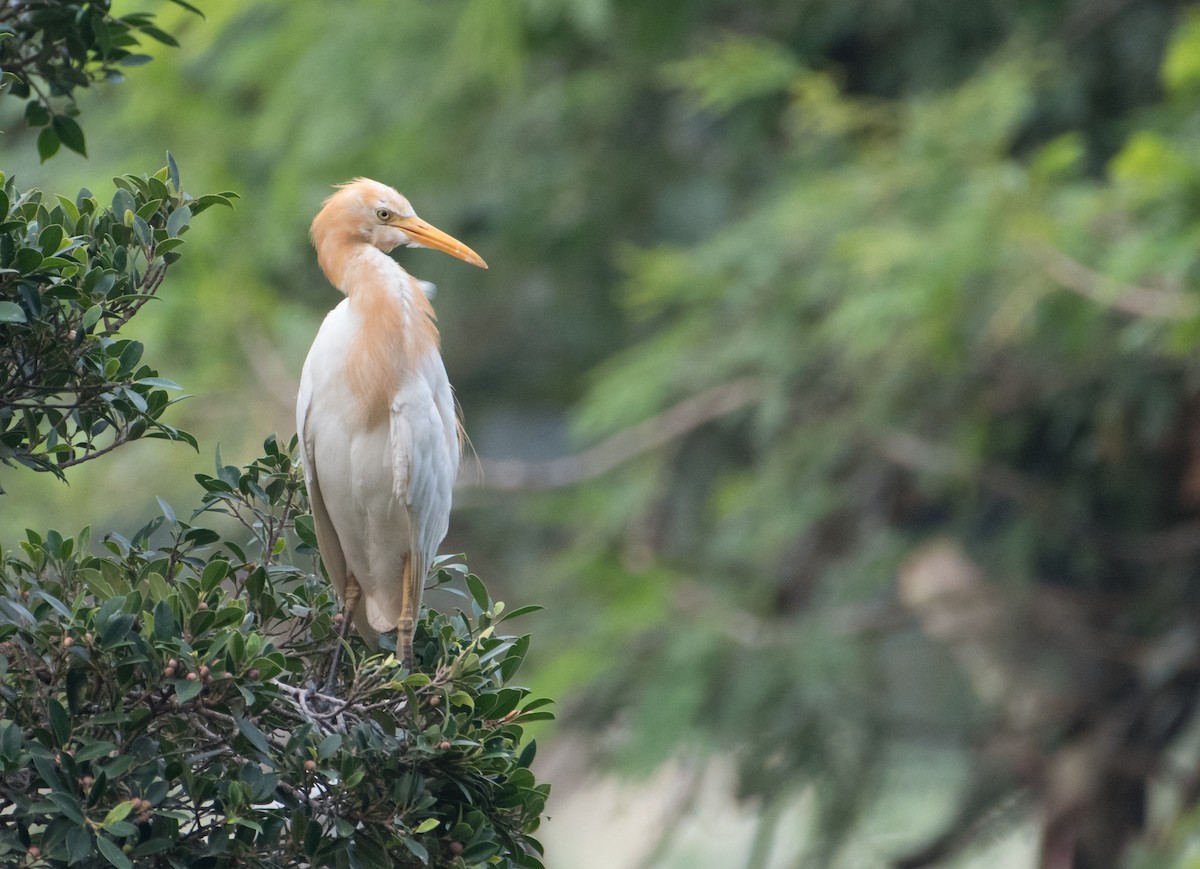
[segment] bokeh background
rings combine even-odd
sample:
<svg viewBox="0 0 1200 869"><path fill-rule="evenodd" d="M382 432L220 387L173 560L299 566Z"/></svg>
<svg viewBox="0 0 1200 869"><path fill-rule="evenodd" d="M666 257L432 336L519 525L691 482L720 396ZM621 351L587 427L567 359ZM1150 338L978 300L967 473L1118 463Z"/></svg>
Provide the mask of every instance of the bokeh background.
<svg viewBox="0 0 1200 869"><path fill-rule="evenodd" d="M539 731L539 774L555 787L542 837L556 869L848 867L1183 867L1200 865L1200 624L1200 7L1175 0L347 0L203 0L204 21L162 1L140 0L182 44L80 98L90 157L62 153L43 165L17 117L4 117L3 166L23 184L69 194L85 185L106 200L115 173L156 171L169 148L191 193L235 190L240 202L199 219L162 295L133 325L156 368L194 394L167 420L198 435L201 450L145 440L70 473L70 485L1 467L0 544L11 547L24 527L131 531L159 511L155 494L182 511L199 500L192 474L252 459L269 432L291 436L297 373L322 316L338 299L317 269L306 228L332 184L363 174L399 187L423 217L467 242L490 262L486 273L426 250L397 254L411 273L434 282L445 355L474 447L447 540L510 606L538 602L528 680L558 702L560 721Z"/></svg>

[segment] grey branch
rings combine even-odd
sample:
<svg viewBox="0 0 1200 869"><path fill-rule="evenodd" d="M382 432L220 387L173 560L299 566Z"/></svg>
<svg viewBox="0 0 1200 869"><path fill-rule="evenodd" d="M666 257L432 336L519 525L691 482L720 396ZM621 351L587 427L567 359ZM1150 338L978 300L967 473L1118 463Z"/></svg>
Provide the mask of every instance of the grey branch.
<svg viewBox="0 0 1200 869"><path fill-rule="evenodd" d="M755 404L760 398L759 382L753 377L743 377L695 395L640 423L611 436L583 452L542 462L480 459L477 465L467 465L458 482L458 486L500 491L523 491L561 488L600 476L639 456L662 447L704 425Z"/></svg>
<svg viewBox="0 0 1200 869"><path fill-rule="evenodd" d="M1047 245L1041 245L1040 250L1044 260L1046 273L1063 287L1079 295L1113 310L1136 316L1156 319L1181 320L1197 315L1198 307L1195 298L1177 291L1125 284L1111 279L1091 269L1059 250Z"/></svg>

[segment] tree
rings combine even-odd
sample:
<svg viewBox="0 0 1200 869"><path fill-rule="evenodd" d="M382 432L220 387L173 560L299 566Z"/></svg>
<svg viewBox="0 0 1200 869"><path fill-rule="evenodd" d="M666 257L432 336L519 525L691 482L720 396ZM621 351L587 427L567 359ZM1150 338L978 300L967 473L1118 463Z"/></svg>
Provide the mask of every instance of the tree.
<svg viewBox="0 0 1200 869"><path fill-rule="evenodd" d="M847 93L830 74L801 65L776 41L729 34L669 70L699 119L730 135L768 105L780 146L780 169L748 199L743 213L697 241L662 245L629 255L626 307L647 335L608 363L583 412L592 431L609 434L644 418L664 419L686 399L722 396L725 411L663 453L649 451L615 480L592 482L574 527L597 563L638 576L637 564L670 565L684 603L666 604L669 625L624 643L635 651L580 706L578 719L594 726L608 709L635 710L621 732L649 735L681 717L712 746L736 745L741 791L779 809L815 780L822 836L808 856L820 866L853 845L857 819L879 794L896 759L930 742L970 746L960 811L892 857L898 867L936 865L1011 822L1013 803L1040 817L1043 866L1118 867L1148 840L1150 796L1165 792L1181 802L1173 833L1194 836L1195 777L1176 778L1170 751L1196 722L1197 700L1195 629L1196 298L1194 293L1196 22L1187 18L1164 55L1164 104L1130 119L1133 131L1095 176L1088 169L1093 144L1081 130L1031 142L1028 124L1040 93L1061 75L1059 66L1016 40L956 86L900 101ZM767 808L752 865L764 865L779 813ZM663 756L671 742L635 737L626 750ZM600 515L594 508L601 486L624 510ZM683 666L693 673L689 690L676 690ZM636 533L640 560L624 557Z"/></svg>
<svg viewBox="0 0 1200 869"><path fill-rule="evenodd" d="M173 403L166 390L181 388L141 362L142 344L120 336L121 330L157 293L192 217L215 203L229 204L232 194L215 194L194 199L182 191L174 161L151 177L121 177L110 207L102 207L86 188L74 198L47 202L38 190L19 191L9 178L0 197L3 220L0 242L0 461L58 473L142 436L161 437L197 445L194 437L163 422L161 416Z"/></svg>
<svg viewBox="0 0 1200 869"><path fill-rule="evenodd" d="M124 176L116 180L118 190L107 208L86 188L73 198L44 199L39 190L18 190L13 179L0 177L0 402L0 462L56 473L105 453L125 442L147 435L195 443L194 437L160 421L171 402L165 390L178 387L141 362L142 345L119 337L119 331L155 295L193 217L214 204L230 204L231 193L192 198L183 191L175 162L168 154L168 166L151 177ZM9 3L0 13L0 97L26 100L24 116L29 127L42 129L36 144L43 161L54 155L64 141L72 150L87 153L74 93L102 80L120 81L119 66L135 66L150 59L135 52L141 36L176 45L148 13L113 17L105 4L74 2Z"/></svg>
<svg viewBox="0 0 1200 869"><path fill-rule="evenodd" d="M0 813L0 859L42 866L337 866L540 867L535 831L549 790L528 772L537 744L522 744L524 724L550 717L543 701L510 684L528 649L529 636L503 636L500 625L536 607L506 611L463 566L443 559L436 585L459 581L470 606L449 616L426 609L416 635L417 671L406 672L392 654L373 655L355 638L336 696L320 694L312 685L326 670L341 614L329 585L318 573L302 475L293 455L269 437L263 457L242 469L226 466L199 480L205 496L189 522L178 520L170 509L131 538L106 534L103 555L90 555L88 530L73 538L32 532L0 565ZM249 536L240 543L194 521L220 513L233 517Z"/></svg>
<svg viewBox="0 0 1200 869"><path fill-rule="evenodd" d="M548 791L528 771L537 745L523 742L525 724L553 716L527 690L510 684L529 647L529 636L502 636L500 624L538 607L506 611L464 567L444 560L435 583L469 602L452 616L425 611L415 641L420 670L408 673L389 653L373 654L354 637L336 696L322 695L311 680L327 668L341 614L319 567L302 475L292 453L269 437L261 458L242 469L218 463L216 476L200 475L201 504L184 522L160 499L163 514L129 538L110 532L95 553L88 529L75 536L28 531L20 549L0 558L0 861L35 866L541 866L536 831ZM173 385L141 362L142 345L126 336L131 320L156 296L191 218L234 194L187 197L171 157L166 167L149 177L121 176L110 209L87 191L50 203L36 190L18 192L11 179L4 184L0 251L0 459L57 475L146 435L197 443L162 420ZM37 94L26 117L36 125L53 96L64 97L129 58L132 30L172 43L145 15L113 19L88 4L33 3L3 45L20 77L9 85L17 95ZM83 142L68 114L56 114L50 128L69 145ZM198 519L225 518L224 531L196 524ZM44 132L38 150L51 157Z"/></svg>

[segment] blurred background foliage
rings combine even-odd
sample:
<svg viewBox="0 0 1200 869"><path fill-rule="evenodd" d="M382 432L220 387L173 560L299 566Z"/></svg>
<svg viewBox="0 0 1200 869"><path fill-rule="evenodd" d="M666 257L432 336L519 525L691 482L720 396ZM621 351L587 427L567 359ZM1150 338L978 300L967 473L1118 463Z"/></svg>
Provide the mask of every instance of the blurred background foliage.
<svg viewBox="0 0 1200 869"><path fill-rule="evenodd" d="M296 376L320 317L337 299L316 268L306 228L331 184L362 174L397 185L424 217L466 241L491 263L484 273L415 250L399 255L409 270L435 283L446 357L480 461L461 493L448 547L467 549L504 598L546 603L530 662L538 690L564 699L556 800L588 761L630 775L666 766L684 786L627 865L662 866L998 865L997 841L1016 867L1186 866L1200 854L1197 591L1200 555L1200 259L1200 9L1176 0L918 0L694 0L484 0L306 3L208 1L205 21L162 3L158 21L180 40L124 87L82 96L89 160L64 152L43 166L17 114L3 118L5 161L22 182L67 191L177 155L189 188L237 190L237 212L196 225L168 298L142 315L139 334L164 375L197 394L169 420L198 435L201 451L144 442L71 475L71 485L6 474L0 538L10 542L27 526L135 528L157 509L151 494L180 499L219 441L226 456L249 456L267 429L289 434ZM751 819L732 844L688 843L706 786L741 796ZM608 837L616 822L584 812ZM544 830L554 866L554 820Z"/></svg>

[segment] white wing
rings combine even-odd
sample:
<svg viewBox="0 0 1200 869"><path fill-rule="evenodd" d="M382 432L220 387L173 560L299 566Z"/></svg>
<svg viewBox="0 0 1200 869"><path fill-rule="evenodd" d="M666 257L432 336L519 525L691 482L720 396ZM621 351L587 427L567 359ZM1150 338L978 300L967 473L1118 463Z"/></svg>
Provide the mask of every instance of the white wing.
<svg viewBox="0 0 1200 869"><path fill-rule="evenodd" d="M346 557L334 525L321 487L317 464L316 442L318 435L318 427L310 416L317 386L313 360L319 356L320 341L315 341L302 370L296 408L296 421L299 451L304 473L322 563L338 595L344 596L347 571ZM336 329L340 320L345 318L345 311L340 306L328 315L322 329L328 324ZM374 633L369 626L361 627L369 642L374 642Z"/></svg>
<svg viewBox="0 0 1200 869"><path fill-rule="evenodd" d="M430 352L422 358L419 368L396 395L391 407L391 427L393 478L396 497L408 506L413 575L422 586L427 577L433 559L448 530L453 485L458 471L460 450L453 396L444 366L437 352Z"/></svg>

